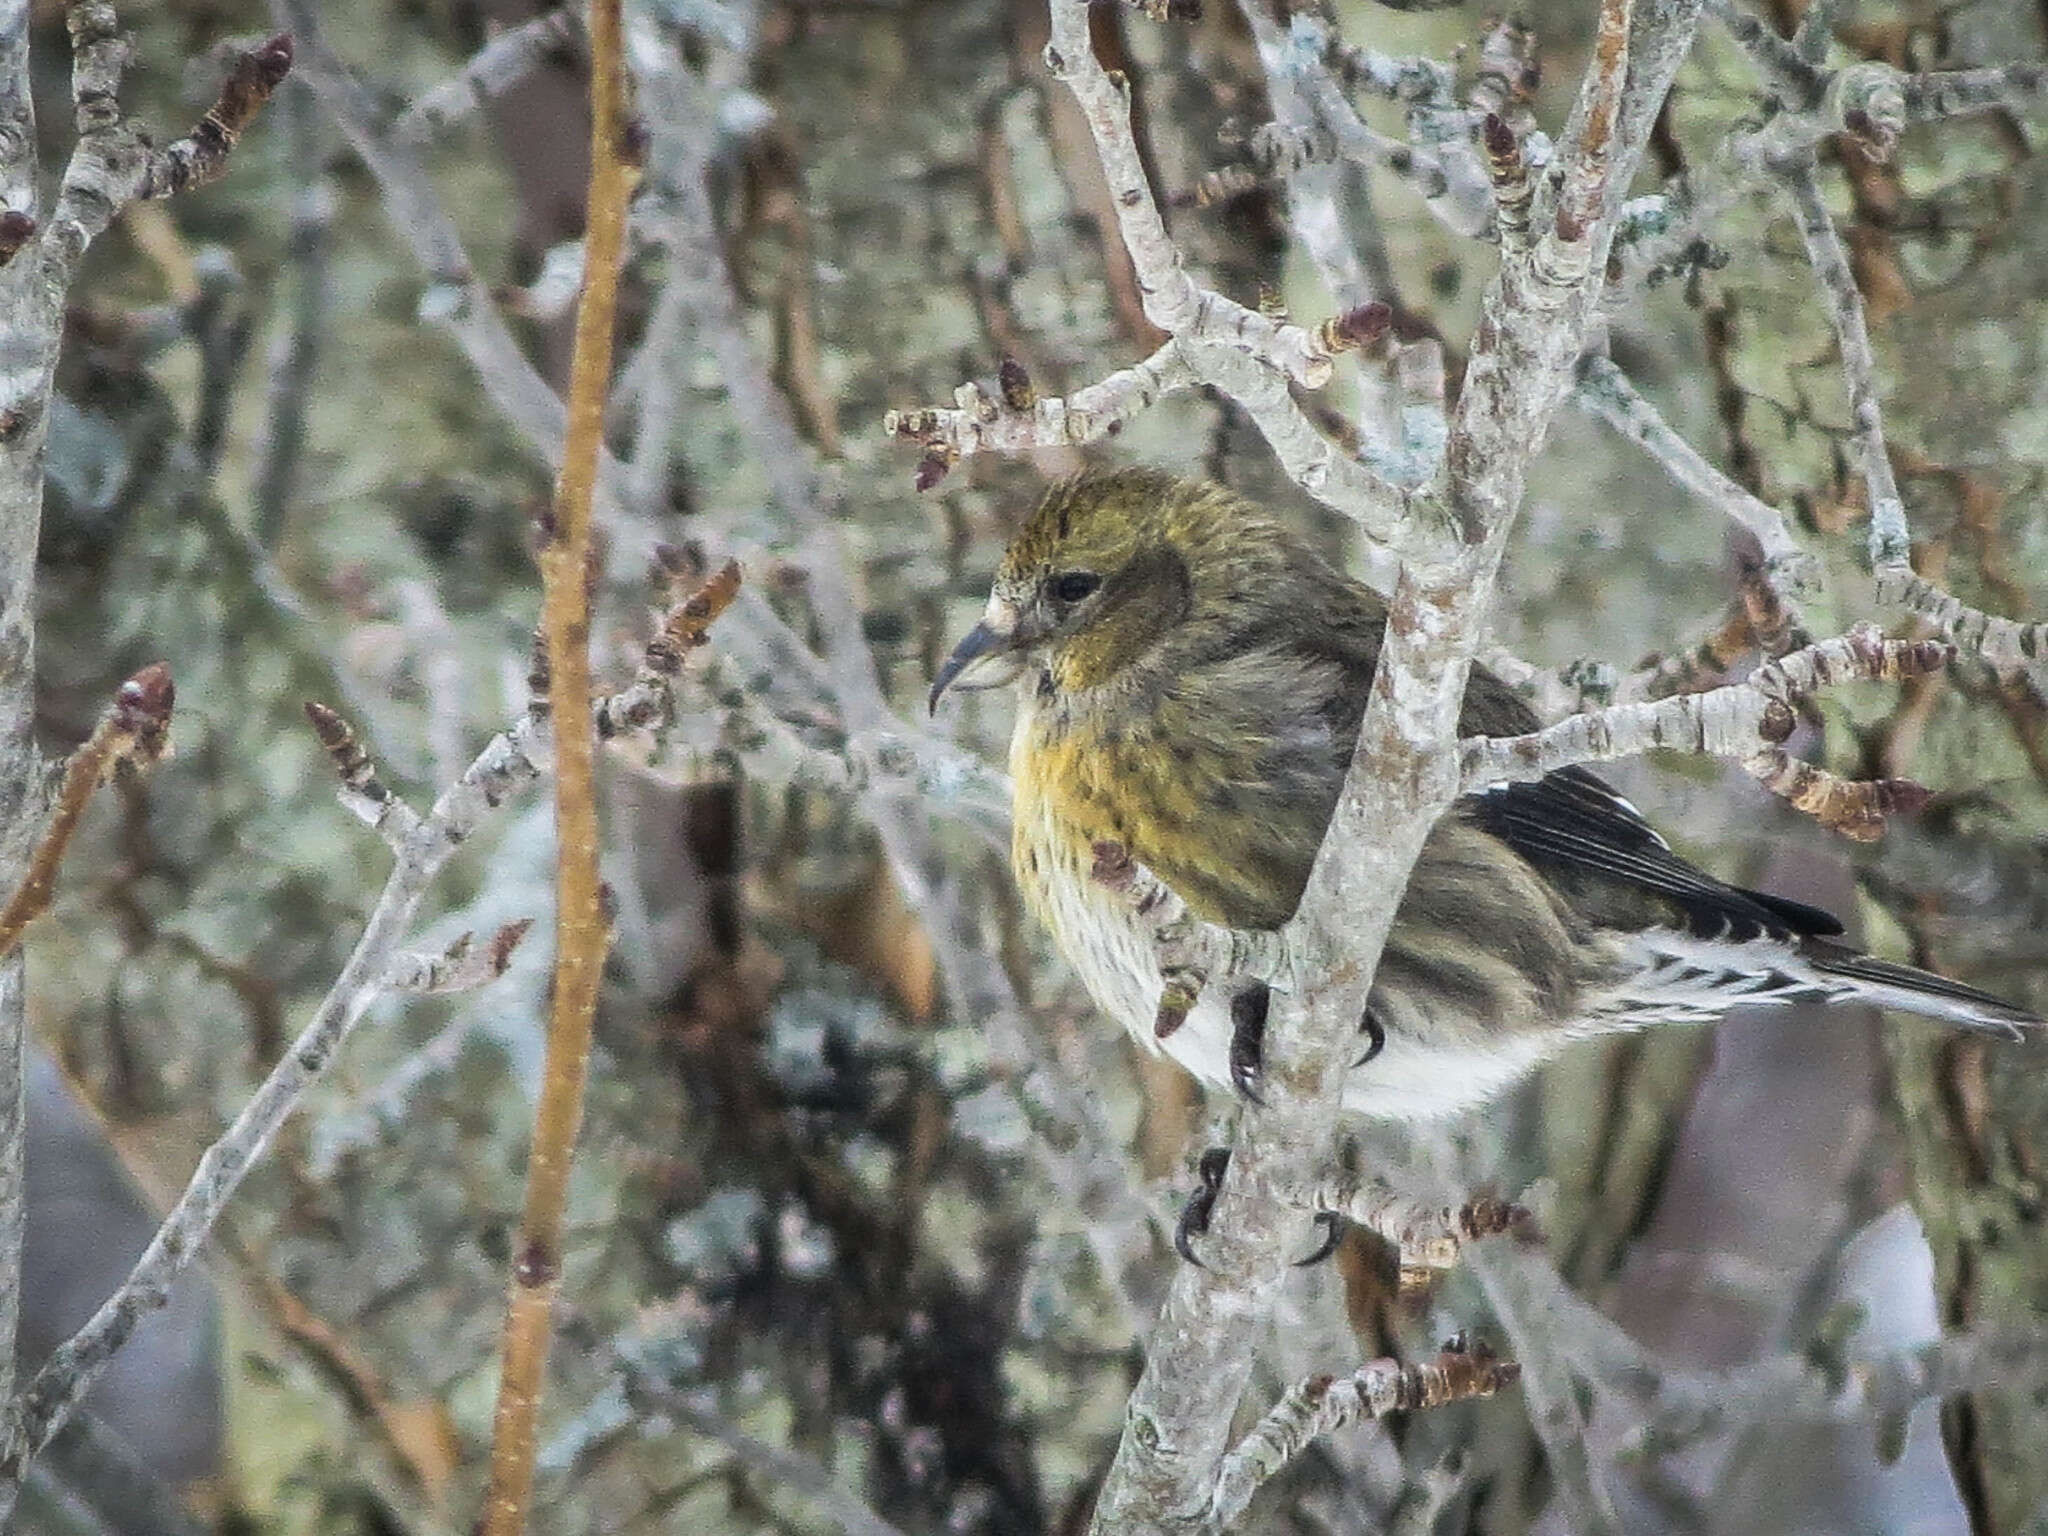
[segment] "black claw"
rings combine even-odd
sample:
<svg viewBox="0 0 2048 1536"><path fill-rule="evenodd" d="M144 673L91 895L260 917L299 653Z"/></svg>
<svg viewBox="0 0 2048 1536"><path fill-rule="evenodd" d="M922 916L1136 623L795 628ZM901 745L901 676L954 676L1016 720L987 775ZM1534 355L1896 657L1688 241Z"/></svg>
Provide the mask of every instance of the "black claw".
<svg viewBox="0 0 2048 1536"><path fill-rule="evenodd" d="M1203 1153L1197 1165L1198 1187L1188 1199L1176 1223L1174 1247L1183 1259L1199 1268L1205 1266L1192 1250L1191 1239L1206 1232L1230 1157L1229 1148L1211 1147Z"/></svg>
<svg viewBox="0 0 2048 1536"><path fill-rule="evenodd" d="M1229 1072L1232 1085L1240 1096L1254 1104L1263 1106L1264 1101L1256 1086L1262 1071L1263 1040L1270 1004L1270 989L1263 983L1255 983L1234 995L1231 1003L1232 1033L1229 1051Z"/></svg>
<svg viewBox="0 0 2048 1536"><path fill-rule="evenodd" d="M1369 1063L1384 1049L1386 1037L1384 1028L1369 1010L1361 1023L1361 1030L1367 1036L1368 1044L1365 1053L1353 1062L1354 1070Z"/></svg>
<svg viewBox="0 0 2048 1536"><path fill-rule="evenodd" d="M1295 1261L1295 1267L1313 1267L1325 1261L1333 1254L1341 1239L1345 1220L1338 1213L1330 1211L1316 1212L1315 1221L1323 1231L1323 1239L1316 1249L1305 1258Z"/></svg>
<svg viewBox="0 0 2048 1536"><path fill-rule="evenodd" d="M1482 1338L1475 1338L1461 1330L1444 1340L1440 1346L1440 1353L1451 1355L1461 1355L1484 1361L1496 1358L1496 1352L1488 1341Z"/></svg>

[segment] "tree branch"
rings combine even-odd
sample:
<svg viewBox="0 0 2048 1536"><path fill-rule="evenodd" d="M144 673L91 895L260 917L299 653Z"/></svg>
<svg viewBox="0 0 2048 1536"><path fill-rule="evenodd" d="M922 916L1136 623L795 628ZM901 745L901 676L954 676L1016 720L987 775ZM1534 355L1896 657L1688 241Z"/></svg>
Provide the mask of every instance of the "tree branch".
<svg viewBox="0 0 2048 1536"><path fill-rule="evenodd" d="M1660 748L1732 758L1772 791L1827 826L1859 841L1881 836L1886 815L1917 808L1927 793L1905 780L1848 781L1790 757L1780 745L1795 729L1797 705L1818 689L1850 681L1897 681L1926 674L1946 664L1951 648L1939 642L1886 640L1873 625L1859 625L1848 633L1763 664L1744 682L1646 704L1625 704L1569 718L1545 730L1517 737L1470 739L1460 744L1462 792L1476 794L1497 783L1535 780L1568 765L1609 760Z"/></svg>
<svg viewBox="0 0 2048 1536"><path fill-rule="evenodd" d="M1633 173L1655 111L1698 23L1695 0L1609 0L1563 163L1567 195L1525 261L1507 261L1489 292L1450 431L1442 475L1417 515L1432 528L1455 530L1457 543L1409 553L1398 584L1354 761L1297 913L1284 932L1292 973L1274 995L1265 1048L1266 1107L1246 1111L1211 1222L1204 1267L1178 1271L1128 1410L1126 1430L1096 1508L1095 1531L1159 1530L1207 1518L1229 1423L1250 1369L1246 1340L1267 1318L1300 1219L1255 1194L1266 1184L1301 1180L1321 1153L1381 946L1422 841L1459 786L1451 752L1466 670L1484 631L1500 555L1521 497L1524 474L1567 387L1597 295L1618 190Z"/></svg>
<svg viewBox="0 0 2048 1536"><path fill-rule="evenodd" d="M1665 421L1622 371L1606 358L1589 355L1579 363L1575 403L1639 446L1667 470L1673 480L1753 534L1763 551L1768 577L1793 597L1811 596L1819 590L1819 561L1798 546L1779 511L1756 497L1713 466Z"/></svg>
<svg viewBox="0 0 2048 1536"><path fill-rule="evenodd" d="M1316 1376L1294 1387L1222 1461L1209 1517L1214 1527L1226 1527L1242 1514L1257 1490L1305 1451L1316 1440L1361 1419L1379 1419L1392 1412L1422 1410L1458 1401L1491 1396L1519 1379L1519 1367L1483 1351L1468 1350L1452 1342L1434 1361L1407 1367L1392 1359L1373 1361L1345 1379Z"/></svg>
<svg viewBox="0 0 2048 1536"><path fill-rule="evenodd" d="M612 925L599 875L600 837L596 803L596 746L590 649L594 505L611 368L619 280L634 172L624 155L628 82L623 57L622 0L592 0L588 21L591 121L583 283L577 309L562 465L547 540L540 557L544 585L542 625L555 719L556 944L544 1065L528 1162L526 1195L512 1264L483 1528L488 1536L520 1536L528 1523L539 1415L561 1260L569 1177L581 1122L593 1027ZM729 566L717 596L681 607L650 648L649 663L672 675L714 611L729 604L739 573Z"/></svg>
<svg viewBox="0 0 2048 1536"><path fill-rule="evenodd" d="M166 750L175 690L167 667L157 662L124 682L90 738L68 759L49 822L31 854L23 877L0 911L0 959L4 959L20 941L25 928L48 907L54 889L57 870L94 789L123 764L151 767Z"/></svg>
<svg viewBox="0 0 2048 1536"><path fill-rule="evenodd" d="M399 141L421 147L510 90L547 59L576 47L584 29L576 11L565 6L504 30L488 40L457 72L417 97L392 126L392 135Z"/></svg>

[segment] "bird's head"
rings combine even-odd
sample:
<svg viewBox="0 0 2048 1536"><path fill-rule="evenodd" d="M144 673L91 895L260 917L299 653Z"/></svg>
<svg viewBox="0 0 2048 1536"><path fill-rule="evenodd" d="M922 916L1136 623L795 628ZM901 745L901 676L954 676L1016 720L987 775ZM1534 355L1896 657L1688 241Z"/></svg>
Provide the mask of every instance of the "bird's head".
<svg viewBox="0 0 2048 1536"><path fill-rule="evenodd" d="M1036 663L1062 691L1097 687L1155 649L1190 618L1228 600L1225 591L1257 567L1281 558L1286 535L1226 488L1149 469L1087 472L1055 485L1009 547L996 573L983 619L963 637L936 675L929 699L933 709L948 690L1000 687Z"/></svg>

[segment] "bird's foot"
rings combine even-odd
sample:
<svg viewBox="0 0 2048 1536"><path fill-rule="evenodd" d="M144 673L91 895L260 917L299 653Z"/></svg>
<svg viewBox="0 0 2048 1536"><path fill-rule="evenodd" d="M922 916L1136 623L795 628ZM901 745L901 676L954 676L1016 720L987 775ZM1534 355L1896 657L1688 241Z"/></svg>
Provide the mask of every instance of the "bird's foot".
<svg viewBox="0 0 2048 1536"><path fill-rule="evenodd" d="M1197 1165L1198 1187L1184 1205L1175 1227L1174 1244L1177 1253L1187 1262L1199 1268L1205 1267L1193 1250L1191 1242L1193 1237L1206 1233L1230 1156L1229 1148L1212 1147L1204 1151Z"/></svg>
<svg viewBox="0 0 2048 1536"><path fill-rule="evenodd" d="M1264 1101L1257 1087L1263 1072L1263 1045L1271 997L1269 986L1257 981L1236 994L1231 1001L1232 1032L1229 1049L1229 1077L1239 1097L1263 1107ZM1386 1043L1386 1031L1376 1016L1368 1011L1361 1021L1360 1030L1366 1042L1362 1053L1352 1063L1353 1070L1365 1066L1381 1053Z"/></svg>
<svg viewBox="0 0 2048 1536"><path fill-rule="evenodd" d="M1239 1096L1257 1106L1265 1103L1257 1087L1263 1071L1263 1044L1271 998L1270 988L1262 982L1255 982L1234 995L1231 1001L1232 1032L1228 1059L1230 1080Z"/></svg>
<svg viewBox="0 0 2048 1536"><path fill-rule="evenodd" d="M1365 1066L1382 1052L1386 1043L1386 1035L1384 1027L1373 1013L1368 1010L1361 1022L1361 1033L1367 1038L1364 1052L1353 1061L1352 1066L1354 1070Z"/></svg>
<svg viewBox="0 0 2048 1536"><path fill-rule="evenodd" d="M1176 1223L1174 1239L1175 1249L1183 1259L1197 1267L1205 1267L1192 1248L1192 1239L1206 1233L1230 1158L1230 1150L1224 1147L1211 1147L1203 1153L1197 1165L1198 1188L1188 1198ZM1335 1211L1315 1211L1314 1216L1322 1237L1316 1248L1306 1257L1295 1262L1297 1267L1308 1267L1324 1262L1335 1250L1345 1227L1343 1217Z"/></svg>

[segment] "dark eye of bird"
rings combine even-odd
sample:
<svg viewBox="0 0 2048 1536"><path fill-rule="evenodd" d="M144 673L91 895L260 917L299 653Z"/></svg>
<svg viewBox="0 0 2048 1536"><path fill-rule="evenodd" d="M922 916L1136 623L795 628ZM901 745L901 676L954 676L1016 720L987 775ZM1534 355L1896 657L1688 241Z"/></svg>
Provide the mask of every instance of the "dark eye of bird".
<svg viewBox="0 0 2048 1536"><path fill-rule="evenodd" d="M1066 604L1079 603L1100 586L1100 577L1092 572L1072 571L1058 575L1052 582L1052 594L1060 602Z"/></svg>

